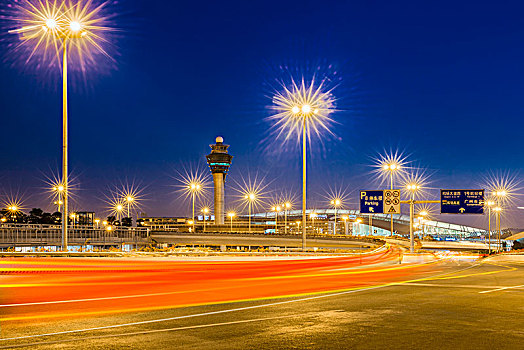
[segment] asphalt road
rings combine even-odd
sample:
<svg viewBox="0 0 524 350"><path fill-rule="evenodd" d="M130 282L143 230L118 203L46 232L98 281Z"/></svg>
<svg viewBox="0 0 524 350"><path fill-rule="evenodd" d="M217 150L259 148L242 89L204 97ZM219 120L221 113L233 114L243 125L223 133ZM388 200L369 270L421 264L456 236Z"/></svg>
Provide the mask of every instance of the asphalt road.
<svg viewBox="0 0 524 350"><path fill-rule="evenodd" d="M19 338L0 341L0 347L20 346L35 349L75 348L94 349L146 348L151 349L177 348L182 349L329 349L440 349L444 348L465 349L522 349L524 342L524 265L515 263L493 263L454 259L438 263L404 276L398 276L392 281L377 275L363 284L335 292L309 294L293 297L255 300L104 315L44 320L2 322L1 338ZM46 336L34 336L46 333L58 333ZM53 305L48 305L49 312L53 312ZM352 266L348 270L361 268ZM350 280L352 275L344 276ZM95 330L88 328L103 327Z"/></svg>

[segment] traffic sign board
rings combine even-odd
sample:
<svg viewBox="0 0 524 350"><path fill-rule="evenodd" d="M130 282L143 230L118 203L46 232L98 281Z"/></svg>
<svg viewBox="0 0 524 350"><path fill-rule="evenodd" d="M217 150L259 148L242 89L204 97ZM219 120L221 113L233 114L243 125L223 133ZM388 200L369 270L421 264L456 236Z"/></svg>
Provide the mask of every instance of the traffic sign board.
<svg viewBox="0 0 524 350"><path fill-rule="evenodd" d="M484 189L469 189L465 190L447 189L441 189L441 214L483 214L484 202Z"/></svg>
<svg viewBox="0 0 524 350"><path fill-rule="evenodd" d="M368 191L360 191L360 213L365 214L379 213L398 214L400 213L400 190L372 190Z"/></svg>
<svg viewBox="0 0 524 350"><path fill-rule="evenodd" d="M383 213L384 207L384 192L381 190L373 190L369 191L360 191L360 214L364 214Z"/></svg>
<svg viewBox="0 0 524 350"><path fill-rule="evenodd" d="M384 213L391 214L400 214L400 190L385 190L384 193Z"/></svg>

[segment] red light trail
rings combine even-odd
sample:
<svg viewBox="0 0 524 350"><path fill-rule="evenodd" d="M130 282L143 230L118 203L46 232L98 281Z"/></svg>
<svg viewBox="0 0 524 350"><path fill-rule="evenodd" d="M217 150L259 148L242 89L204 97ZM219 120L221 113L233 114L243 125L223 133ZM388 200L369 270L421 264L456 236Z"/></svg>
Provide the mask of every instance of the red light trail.
<svg viewBox="0 0 524 350"><path fill-rule="evenodd" d="M138 258L117 259L77 258L19 258L5 259L0 262L0 322L38 322L67 317L80 317L157 310L190 306L285 297L369 287L396 282L426 272L431 269L428 265L393 264L376 266L376 263L398 261L399 252L395 249L384 249L360 256L318 258L266 259L231 261L183 261L159 258L155 260Z"/></svg>

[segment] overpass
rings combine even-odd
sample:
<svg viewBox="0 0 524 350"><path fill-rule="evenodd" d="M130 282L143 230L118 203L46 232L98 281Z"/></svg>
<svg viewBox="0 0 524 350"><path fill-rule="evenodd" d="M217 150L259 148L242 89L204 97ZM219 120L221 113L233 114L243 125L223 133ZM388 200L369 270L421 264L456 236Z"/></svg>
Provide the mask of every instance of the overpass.
<svg viewBox="0 0 524 350"><path fill-rule="evenodd" d="M182 245L226 246L235 247L235 246L252 247L275 247L298 248L302 247L302 240L301 236L295 235L286 235L228 234L224 233L216 234L209 233L205 234L178 233L156 231L151 233L151 239L153 243L161 244ZM365 247L370 248L379 246L383 244L381 240L367 239L358 239L357 237L331 236L333 237L324 236L322 237L311 237L307 239L307 245L310 249L311 247L326 248L344 248L353 249L361 247Z"/></svg>

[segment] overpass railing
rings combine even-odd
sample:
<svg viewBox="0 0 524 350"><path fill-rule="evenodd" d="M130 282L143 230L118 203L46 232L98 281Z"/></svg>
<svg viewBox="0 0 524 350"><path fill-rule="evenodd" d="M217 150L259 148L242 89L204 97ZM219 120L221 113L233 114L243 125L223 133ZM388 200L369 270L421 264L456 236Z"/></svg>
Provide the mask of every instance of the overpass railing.
<svg viewBox="0 0 524 350"><path fill-rule="evenodd" d="M55 225L21 224L0 224L0 245L25 245L29 244L33 245L60 245L62 241L62 233L61 226ZM71 245L79 244L98 243L115 243L145 241L149 240L149 229L141 227L112 227L111 232L104 228L98 228L90 226L80 226L76 225L68 228L68 240Z"/></svg>

